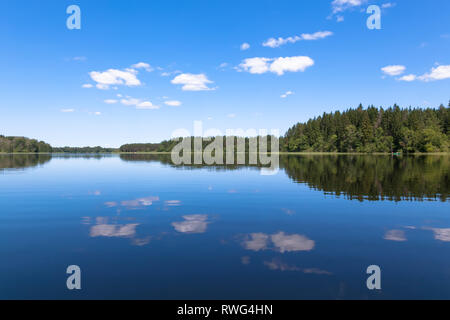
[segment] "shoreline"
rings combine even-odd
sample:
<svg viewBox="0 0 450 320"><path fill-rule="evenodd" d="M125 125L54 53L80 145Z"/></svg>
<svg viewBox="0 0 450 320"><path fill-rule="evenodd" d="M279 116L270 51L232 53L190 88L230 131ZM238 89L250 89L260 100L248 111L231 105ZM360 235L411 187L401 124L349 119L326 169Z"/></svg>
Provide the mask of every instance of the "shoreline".
<svg viewBox="0 0 450 320"><path fill-rule="evenodd" d="M419 153L369 153L347 152L268 152L269 154L290 155L386 155L393 156L391 155L400 156L428 155L450 155L450 152ZM117 155L126 154L147 155L145 154L154 155L170 155L172 152L122 152L88 153L71 153L51 152L39 153L27 152L5 153L0 152L0 155ZM240 154L244 153L247 154L250 152L233 152L236 154Z"/></svg>

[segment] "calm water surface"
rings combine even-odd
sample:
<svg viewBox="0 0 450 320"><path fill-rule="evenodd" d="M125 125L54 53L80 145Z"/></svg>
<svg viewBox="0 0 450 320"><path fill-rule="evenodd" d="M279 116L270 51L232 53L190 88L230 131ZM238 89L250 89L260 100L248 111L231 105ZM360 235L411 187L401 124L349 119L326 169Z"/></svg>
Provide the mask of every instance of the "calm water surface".
<svg viewBox="0 0 450 320"><path fill-rule="evenodd" d="M1 155L0 160L0 299L52 298L63 299L131 298L150 299L378 299L423 298L450 299L450 229L449 192L450 156L399 157L377 156L285 156L280 158L280 172L270 176L261 175L258 167L173 166L167 156L134 155L110 156L51 156ZM77 264L82 269L82 291L69 291L66 287L66 267ZM382 291L369 291L366 286L367 266L380 265L382 273Z"/></svg>

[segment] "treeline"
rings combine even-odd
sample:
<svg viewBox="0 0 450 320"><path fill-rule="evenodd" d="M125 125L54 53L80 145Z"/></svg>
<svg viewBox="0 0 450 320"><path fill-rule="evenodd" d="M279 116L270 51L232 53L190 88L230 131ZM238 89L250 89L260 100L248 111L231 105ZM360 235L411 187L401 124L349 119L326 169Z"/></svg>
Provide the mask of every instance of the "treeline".
<svg viewBox="0 0 450 320"><path fill-rule="evenodd" d="M279 138L280 152L334 152L383 153L400 152L409 153L422 152L426 153L433 152L448 152L450 145L449 123L450 119L450 108L441 105L438 109L425 109L415 108L402 109L396 105L388 109L378 108L371 106L366 109L361 105L357 108L342 112L326 113L305 123L298 123L288 130L284 137ZM120 147L120 152L171 152L173 147L180 142L182 138L159 143L137 144L127 144ZM249 151L249 138L245 138L245 152ZM203 151L211 142L204 139L202 147ZM225 142L224 136L224 151L228 151ZM270 151L270 140L269 136L268 151ZM194 137L190 137L193 145ZM236 150L236 137L234 137Z"/></svg>
<svg viewBox="0 0 450 320"><path fill-rule="evenodd" d="M269 137L268 142L268 151L271 151L270 139L279 139L279 150L283 152L336 152L381 153L400 152L408 153L423 152L448 152L450 147L450 134L449 130L450 114L450 102L448 107L441 106L437 109L427 108L429 109L414 108L402 109L396 105L388 109L378 108L371 106L366 109L361 105L357 108L342 112L326 113L305 123L299 123L290 128L284 136L279 138ZM22 152L35 153L92 153L96 154L120 152L125 153L169 152L183 139L166 140L159 143L125 144L118 149L97 147L57 147L53 148L45 142L21 137L8 137L0 136L0 153L18 153ZM251 139L233 137L234 141L234 151L242 151L237 149L237 142L245 139L245 152L254 151L249 148ZM203 139L202 150L211 144L211 140ZM226 146L226 137L223 137L225 152L229 151ZM192 151L194 144L192 136Z"/></svg>
<svg viewBox="0 0 450 320"><path fill-rule="evenodd" d="M168 140L170 141L165 140L160 143L144 143L126 144L121 146L119 150L121 152L132 152L136 153L153 152L170 152L174 146L178 144L179 143L179 139L174 139L176 140Z"/></svg>
<svg viewBox="0 0 450 320"><path fill-rule="evenodd" d="M48 144L42 141L40 141L23 137L7 137L0 135L0 152L3 153L48 153L52 152L52 147Z"/></svg>
<svg viewBox="0 0 450 320"><path fill-rule="evenodd" d="M91 154L109 153L118 152L118 149L112 148L104 148L99 146L93 147L71 147L65 146L67 147L54 147L53 149L53 153L67 153L78 154L82 154L93 153Z"/></svg>
<svg viewBox="0 0 450 320"><path fill-rule="evenodd" d="M127 144L120 147L119 151L125 153L129 152L134 153L159 152L171 152L173 148L181 142L186 139L190 139L190 150L195 150L195 139L199 139L201 137L190 137L188 138L178 138L171 140L165 140L160 143L134 144ZM244 137L228 136L217 136L219 137L202 138L202 145L201 149L204 150L211 144L212 140L219 141L216 139L222 139L223 142L222 147L223 152L231 152L229 151L237 152L241 151L238 146L240 144L244 145L243 151L248 152L252 150L250 146L252 138ZM276 137L269 136L265 137L267 145L267 151L271 152L271 139L279 139ZM234 150L228 150L227 145L227 141L231 141L233 139ZM255 141L256 148L259 148L259 139L262 137L258 137Z"/></svg>
<svg viewBox="0 0 450 320"><path fill-rule="evenodd" d="M450 145L449 134L450 109L441 105L439 109L411 109L402 109L396 105L388 109L378 108L371 106L364 110L361 104L357 109L350 109L344 112L326 113L305 123L299 123L290 128L282 139L281 150L292 152L361 152L365 153L384 152L403 152L407 153L422 152L447 152Z"/></svg>
<svg viewBox="0 0 450 320"><path fill-rule="evenodd" d="M120 149L112 148L104 148L99 146L95 147L53 147L49 144L35 139L31 139L24 137L6 137L0 134L0 153L61 153L84 154L90 154L109 153L118 152Z"/></svg>

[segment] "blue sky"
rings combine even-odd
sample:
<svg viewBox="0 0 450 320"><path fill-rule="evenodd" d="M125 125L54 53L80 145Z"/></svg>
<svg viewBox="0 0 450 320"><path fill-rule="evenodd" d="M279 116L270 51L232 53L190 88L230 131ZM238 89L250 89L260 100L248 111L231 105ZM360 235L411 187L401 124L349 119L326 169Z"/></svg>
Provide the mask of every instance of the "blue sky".
<svg viewBox="0 0 450 320"><path fill-rule="evenodd" d="M323 113L355 107L360 103L388 107L396 103L402 106L436 107L450 99L450 0L377 0L251 1L180 0L148 1L129 0L125 1L2 0L0 4L0 67L1 73L0 134L26 136L44 140L55 146L69 145L73 146L98 145L116 147L128 142L155 142L170 138L173 131L183 128L193 131L193 120L202 120L204 128L279 129L282 133L292 125ZM369 16L366 11L369 5L380 5L382 30L369 30L365 22ZM81 10L81 30L69 30L66 26L68 5L78 5Z"/></svg>

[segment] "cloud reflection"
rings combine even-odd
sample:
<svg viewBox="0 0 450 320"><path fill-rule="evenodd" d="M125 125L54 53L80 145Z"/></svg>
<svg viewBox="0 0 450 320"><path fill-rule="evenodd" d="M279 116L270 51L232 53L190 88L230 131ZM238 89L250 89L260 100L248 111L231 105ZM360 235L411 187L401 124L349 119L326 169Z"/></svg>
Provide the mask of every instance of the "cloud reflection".
<svg viewBox="0 0 450 320"><path fill-rule="evenodd" d="M399 242L405 241L407 240L405 236L405 232L401 230L389 230L385 233L384 238L385 240L396 241L401 241Z"/></svg>
<svg viewBox="0 0 450 320"><path fill-rule="evenodd" d="M110 224L100 224L91 227L90 232L90 237L133 237L136 233L136 228L139 224L114 225Z"/></svg>
<svg viewBox="0 0 450 320"><path fill-rule="evenodd" d="M117 238L127 238L131 239L131 244L137 246L143 246L149 243L152 237L148 236L141 238L136 238L136 230L137 226L141 225L140 223L126 224L122 224L110 223L108 217L95 217L95 224L90 227L89 236L94 238L98 237ZM82 217L82 224L91 225L91 217Z"/></svg>
<svg viewBox="0 0 450 320"><path fill-rule="evenodd" d="M278 249L281 253L293 251L309 251L313 249L315 245L315 242L302 235L295 234L291 235L287 235L283 232L279 232L279 233L272 235L271 239L274 244Z"/></svg>
<svg viewBox="0 0 450 320"><path fill-rule="evenodd" d="M164 202L166 206L179 206L181 205L181 201L179 200L168 200Z"/></svg>
<svg viewBox="0 0 450 320"><path fill-rule="evenodd" d="M148 196L150 197L145 197L132 200L125 200L120 202L120 204L117 202L113 201L109 202L105 202L104 205L110 208L120 206L125 207L128 209L137 209L153 205L153 202L159 201L160 200L158 196Z"/></svg>
<svg viewBox="0 0 450 320"><path fill-rule="evenodd" d="M294 265L289 265L281 261L276 259L272 259L272 261L264 261L264 265L268 267L270 270L287 271L293 271L302 272L306 274L328 275L331 275L332 273L328 271L315 268L301 268Z"/></svg>
<svg viewBox="0 0 450 320"><path fill-rule="evenodd" d="M203 233L206 231L208 223L207 220L208 216L206 215L202 215L198 214L196 215L187 215L182 218L186 220L185 221L179 222L173 222L172 225L175 229L177 231L183 233Z"/></svg>
<svg viewBox="0 0 450 320"><path fill-rule="evenodd" d="M431 230L434 234L434 239L440 241L446 242L450 242L450 228L434 228L426 226L425 227L421 227L422 230ZM414 230L418 229L418 227L412 226L406 226L403 228Z"/></svg>
<svg viewBox="0 0 450 320"><path fill-rule="evenodd" d="M132 244L138 246L143 246L149 243L150 242L150 238L149 236L145 238L139 238L133 239Z"/></svg>
<svg viewBox="0 0 450 320"><path fill-rule="evenodd" d="M278 233L270 235L263 233L253 233L247 236L247 237L242 244L246 249L254 251L258 251L268 249L270 242L273 244L275 250L282 253L286 252L299 251L309 251L315 248L315 242L305 236L297 234L293 234L289 235L282 232L278 232Z"/></svg>
<svg viewBox="0 0 450 320"><path fill-rule="evenodd" d="M243 246L247 249L249 250L256 251L263 250L267 248L269 237L269 235L262 233L253 233L248 236L251 238L243 242Z"/></svg>
<svg viewBox="0 0 450 320"><path fill-rule="evenodd" d="M244 256L242 257L241 258L241 263L245 265L251 264L250 263L251 260L249 256Z"/></svg>
<svg viewBox="0 0 450 320"><path fill-rule="evenodd" d="M438 240L446 242L450 242L450 228L431 228L431 229L434 233L434 237L437 241Z"/></svg>

